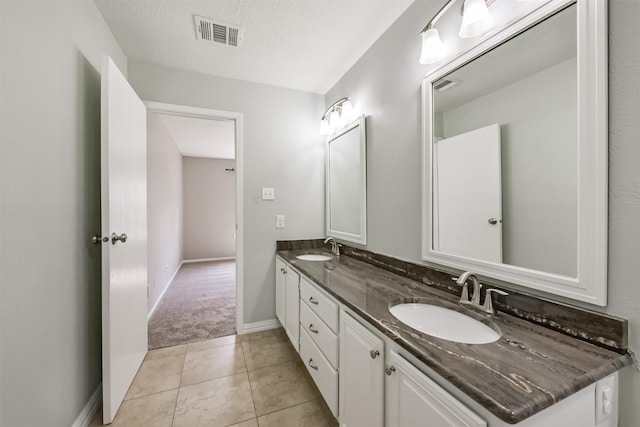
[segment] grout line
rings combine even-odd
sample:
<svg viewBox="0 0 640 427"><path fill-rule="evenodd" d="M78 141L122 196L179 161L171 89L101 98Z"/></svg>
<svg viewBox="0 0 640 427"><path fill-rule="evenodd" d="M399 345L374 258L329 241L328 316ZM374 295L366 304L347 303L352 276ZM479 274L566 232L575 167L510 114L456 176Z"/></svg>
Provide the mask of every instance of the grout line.
<svg viewBox="0 0 640 427"><path fill-rule="evenodd" d="M206 379L196 382L190 384L180 385L179 389L180 388L183 388L192 386L202 384L206 382L213 381L224 378L226 378L238 375L245 373L247 373L246 369L242 371L218 377Z"/></svg>
<svg viewBox="0 0 640 427"><path fill-rule="evenodd" d="M173 412L172 414L171 427L173 427L175 421L175 417L177 408L177 403L180 392L180 386L176 394L176 398L174 404Z"/></svg>
<svg viewBox="0 0 640 427"><path fill-rule="evenodd" d="M301 402L279 409L260 415L260 417L261 417L272 414L282 411L287 410L292 408L322 399L324 398L320 397L316 397L302 402Z"/></svg>
<svg viewBox="0 0 640 427"><path fill-rule="evenodd" d="M243 362L244 360L246 370L247 380L249 384L250 391L252 403L256 420L256 423L259 424L258 421L258 416L256 408L254 395L253 390L252 383L250 378L245 355L243 346L241 344L241 349L243 357Z"/></svg>

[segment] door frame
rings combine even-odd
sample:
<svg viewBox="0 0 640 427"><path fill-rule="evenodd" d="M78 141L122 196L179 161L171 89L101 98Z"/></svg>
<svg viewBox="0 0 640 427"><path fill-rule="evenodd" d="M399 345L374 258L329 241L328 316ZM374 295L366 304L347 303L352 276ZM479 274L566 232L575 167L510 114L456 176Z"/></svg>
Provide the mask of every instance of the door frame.
<svg viewBox="0 0 640 427"><path fill-rule="evenodd" d="M165 103L142 100L147 108L147 113L154 113L194 118L219 120L221 119L234 121L235 128L236 184L236 329L237 333L241 333L244 325L243 316L243 264L244 258L243 199L243 117L242 113Z"/></svg>

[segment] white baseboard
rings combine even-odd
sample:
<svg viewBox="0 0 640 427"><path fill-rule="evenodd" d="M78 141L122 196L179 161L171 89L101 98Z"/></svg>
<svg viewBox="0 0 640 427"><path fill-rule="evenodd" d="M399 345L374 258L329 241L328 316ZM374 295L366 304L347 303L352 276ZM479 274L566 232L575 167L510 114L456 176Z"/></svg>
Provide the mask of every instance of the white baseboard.
<svg viewBox="0 0 640 427"><path fill-rule="evenodd" d="M219 257L215 258L206 258L196 259L184 260L183 263L195 263L204 262L219 261L223 261L234 260L237 258L235 257Z"/></svg>
<svg viewBox="0 0 640 427"><path fill-rule="evenodd" d="M99 407L102 400L102 384L101 382L90 398L72 425L72 427L87 427L90 423Z"/></svg>
<svg viewBox="0 0 640 427"><path fill-rule="evenodd" d="M237 334L240 335L268 330L277 328L282 327L277 319L272 319L270 320L263 321L247 324L243 324L241 328L238 329Z"/></svg>
<svg viewBox="0 0 640 427"><path fill-rule="evenodd" d="M149 312L147 316L147 321L149 321L151 317L157 308L165 293L174 279L177 274L182 266L185 262L186 261L182 261L177 267L175 271L171 277L165 285L161 293L152 308Z"/></svg>

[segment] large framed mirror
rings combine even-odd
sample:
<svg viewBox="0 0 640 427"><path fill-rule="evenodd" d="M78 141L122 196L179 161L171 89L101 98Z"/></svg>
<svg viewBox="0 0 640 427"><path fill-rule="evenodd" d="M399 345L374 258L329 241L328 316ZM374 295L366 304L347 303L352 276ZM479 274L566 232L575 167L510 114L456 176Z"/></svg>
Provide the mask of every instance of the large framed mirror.
<svg viewBox="0 0 640 427"><path fill-rule="evenodd" d="M606 0L559 0L548 2L432 72L423 80L423 259L507 282L598 305L606 305L607 219L607 58Z"/></svg>
<svg viewBox="0 0 640 427"><path fill-rule="evenodd" d="M327 138L326 147L326 225L327 235L354 243L366 244L367 240L366 207L366 140L365 119L364 115Z"/></svg>

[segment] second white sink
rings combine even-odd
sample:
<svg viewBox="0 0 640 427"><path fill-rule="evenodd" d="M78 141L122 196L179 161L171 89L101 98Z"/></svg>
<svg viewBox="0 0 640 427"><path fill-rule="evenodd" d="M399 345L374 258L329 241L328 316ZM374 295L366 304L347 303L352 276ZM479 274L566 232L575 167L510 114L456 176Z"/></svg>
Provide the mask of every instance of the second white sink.
<svg viewBox="0 0 640 427"><path fill-rule="evenodd" d="M412 328L429 335L450 341L469 344L484 344L497 341L500 337L498 333L483 323L471 317L457 311L431 304L417 303L405 303L392 306L388 309L394 317Z"/></svg>
<svg viewBox="0 0 640 427"><path fill-rule="evenodd" d="M296 256L296 258L301 260L308 261L327 261L332 259L333 257L328 255L320 254L303 254L305 255L300 255Z"/></svg>

